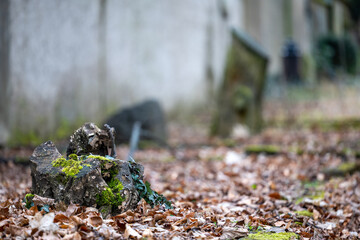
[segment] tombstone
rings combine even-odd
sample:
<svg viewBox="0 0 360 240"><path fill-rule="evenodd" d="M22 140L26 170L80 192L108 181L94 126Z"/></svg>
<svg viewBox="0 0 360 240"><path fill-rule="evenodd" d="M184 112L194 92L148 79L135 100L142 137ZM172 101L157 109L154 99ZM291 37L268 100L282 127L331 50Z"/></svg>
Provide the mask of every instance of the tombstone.
<svg viewBox="0 0 360 240"><path fill-rule="evenodd" d="M237 123L245 124L249 129L251 133L256 133L261 130L262 122L262 107L263 91L265 83L267 65L268 61L268 57L263 48L259 45L249 36L242 32L232 28L232 42L228 50L223 79L218 94L218 103L217 108L213 117L211 129L210 131L211 135L217 135L223 137L228 137L231 133L234 126Z"/></svg>
<svg viewBox="0 0 360 240"><path fill-rule="evenodd" d="M166 145L167 135L165 115L160 105L157 101L153 100L148 100L142 103L120 110L112 116L105 121L105 123L111 125L115 130L115 139L117 143L129 143L131 136L133 126L136 122L140 122L141 126L140 139L145 140L152 140L162 145Z"/></svg>
<svg viewBox="0 0 360 240"><path fill-rule="evenodd" d="M284 76L287 82L292 83L299 83L300 81L300 72L299 68L300 60L300 51L298 46L295 41L291 39L287 39L283 47L282 58L283 56L283 66Z"/></svg>

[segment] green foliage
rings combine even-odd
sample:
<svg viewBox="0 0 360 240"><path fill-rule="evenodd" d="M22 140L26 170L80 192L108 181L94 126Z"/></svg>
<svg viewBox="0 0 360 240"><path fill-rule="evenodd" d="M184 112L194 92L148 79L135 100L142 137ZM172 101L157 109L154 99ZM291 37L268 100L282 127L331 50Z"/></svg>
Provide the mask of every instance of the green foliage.
<svg viewBox="0 0 360 240"><path fill-rule="evenodd" d="M129 162L129 166L133 181L134 181L134 185L138 192L141 198L143 198L152 208L156 205L164 205L168 209L172 209L171 203L162 195L151 189L150 183L145 181L145 184L141 178L141 174L139 169L133 164Z"/></svg>
<svg viewBox="0 0 360 240"><path fill-rule="evenodd" d="M340 37L330 34L322 36L318 39L316 45L315 49L317 50L316 55L316 60L319 70L325 73L332 75L334 70L340 69L340 68L349 73L355 74L356 70L357 58L356 54L357 50L356 45L352 42L350 38L342 36Z"/></svg>

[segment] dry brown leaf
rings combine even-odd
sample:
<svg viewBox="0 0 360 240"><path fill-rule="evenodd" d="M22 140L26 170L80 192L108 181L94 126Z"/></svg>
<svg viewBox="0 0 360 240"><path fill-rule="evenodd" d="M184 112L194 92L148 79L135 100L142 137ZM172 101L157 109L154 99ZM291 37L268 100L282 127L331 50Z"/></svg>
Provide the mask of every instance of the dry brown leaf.
<svg viewBox="0 0 360 240"><path fill-rule="evenodd" d="M80 234L77 232L75 232L75 233L67 235L62 239L66 240L80 240L82 239Z"/></svg>
<svg viewBox="0 0 360 240"><path fill-rule="evenodd" d="M281 198L282 200L282 197L279 192L272 192L271 194L270 192L268 196L272 198L280 200Z"/></svg>
<svg viewBox="0 0 360 240"><path fill-rule="evenodd" d="M186 225L187 226L185 226L182 228L186 231L192 228L194 228L198 227L198 223L199 222L195 221L191 223Z"/></svg>
<svg viewBox="0 0 360 240"><path fill-rule="evenodd" d="M181 219L175 222L173 225L176 226L187 222L187 218L182 218L184 219Z"/></svg>
<svg viewBox="0 0 360 240"><path fill-rule="evenodd" d="M70 219L75 225L82 225L83 224L83 220L80 218L76 216L71 216Z"/></svg>
<svg viewBox="0 0 360 240"><path fill-rule="evenodd" d="M1 207L0 210L0 216L2 216L6 218L9 217L9 207Z"/></svg>
<svg viewBox="0 0 360 240"><path fill-rule="evenodd" d="M23 233L23 229L21 227L11 224L7 229L9 233L13 236L21 236Z"/></svg>
<svg viewBox="0 0 360 240"><path fill-rule="evenodd" d="M29 219L22 216L20 218L16 219L16 222L17 226L23 227L24 226L28 225L29 223Z"/></svg>
<svg viewBox="0 0 360 240"><path fill-rule="evenodd" d="M69 223L70 219L66 216L63 214L57 214L56 216L55 214L54 223L55 223L59 222L64 223L64 222Z"/></svg>
<svg viewBox="0 0 360 240"><path fill-rule="evenodd" d="M152 240L153 238L153 234L151 230L152 229L145 229L142 234L142 237L148 239L148 240Z"/></svg>
<svg viewBox="0 0 360 240"><path fill-rule="evenodd" d="M315 221L318 221L319 220L321 216L320 212L315 209L313 209L313 217Z"/></svg>
<svg viewBox="0 0 360 240"><path fill-rule="evenodd" d="M101 225L102 225L103 220L101 219L103 218L96 216L91 217L89 218L89 222L92 226L97 227Z"/></svg>
<svg viewBox="0 0 360 240"><path fill-rule="evenodd" d="M302 237L306 238L310 238L314 235L313 234L303 231L301 231L300 234Z"/></svg>
<svg viewBox="0 0 360 240"><path fill-rule="evenodd" d="M157 221L164 219L167 217L165 214L155 214L154 216L154 220Z"/></svg>
<svg viewBox="0 0 360 240"><path fill-rule="evenodd" d="M70 204L67 209L65 215L67 215L69 217L76 213L78 211L79 207L78 205L74 204Z"/></svg>
<svg viewBox="0 0 360 240"><path fill-rule="evenodd" d="M247 236L249 233L247 229L246 228L236 227L223 227L222 231L222 235L221 235L220 239L236 239Z"/></svg>
<svg viewBox="0 0 360 240"><path fill-rule="evenodd" d="M141 239L142 236L128 224L126 224L124 235L124 237L128 239L131 238Z"/></svg>
<svg viewBox="0 0 360 240"><path fill-rule="evenodd" d="M273 224L277 227L285 226L287 224L283 221L278 221Z"/></svg>

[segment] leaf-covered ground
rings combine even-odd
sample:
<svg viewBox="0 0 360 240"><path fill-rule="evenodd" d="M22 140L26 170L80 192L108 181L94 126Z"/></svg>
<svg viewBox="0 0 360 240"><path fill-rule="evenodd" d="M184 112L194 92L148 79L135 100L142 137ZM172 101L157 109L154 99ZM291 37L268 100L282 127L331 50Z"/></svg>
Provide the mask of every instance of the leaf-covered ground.
<svg viewBox="0 0 360 240"><path fill-rule="evenodd" d="M268 130L258 136L236 140L207 140L203 133L178 126L172 129L172 134L179 137L170 140L176 147L172 155L169 151L153 148L138 151L134 158L144 165L146 178L152 184L152 188L163 194L173 203L174 209L168 210L162 207L151 208L143 200L136 209L104 220L96 209L72 204L68 206L60 204L47 213L36 208L26 209L22 201L26 193L30 192L31 183L30 170L26 164L15 164L11 161L0 160L0 239L26 238L43 239L125 239L129 238L148 239L233 239L262 237L262 239L271 239L270 233L282 239L358 239L360 235L360 172L349 174L346 167L340 167L340 176L334 176L325 169L335 169L343 163L356 163L356 152L359 147L360 132L353 130L321 133L304 130L300 132L290 131ZM31 154L31 150L2 150L0 154L7 159L17 154L19 160ZM119 146L118 152L121 157L125 158L128 148ZM273 150L270 155L265 153L269 144Z"/></svg>

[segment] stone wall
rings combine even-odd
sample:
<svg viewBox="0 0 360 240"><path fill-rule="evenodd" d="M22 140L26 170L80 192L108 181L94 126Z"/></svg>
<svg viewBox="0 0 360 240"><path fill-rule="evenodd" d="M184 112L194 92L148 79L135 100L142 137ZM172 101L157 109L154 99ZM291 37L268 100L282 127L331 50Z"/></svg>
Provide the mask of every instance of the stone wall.
<svg viewBox="0 0 360 240"><path fill-rule="evenodd" d="M189 106L206 102L208 95L219 84L230 36L229 23L240 26L241 22L239 15L241 8L239 1L231 0L223 1L221 5L217 0L198 1L188 0L176 1L160 0L156 1L108 0L89 1L85 0L25 0L1 1L1 11L5 11L8 15L1 15L0 22L9 33L11 41L7 42L2 34L1 41L9 44L1 45L1 60L6 62L0 71L1 79L0 95L2 99L0 119L0 144L17 136L14 140L31 136L50 137L55 135L65 126L73 125L82 121L101 121L109 113L121 107L150 98L158 99L167 110L171 110L180 104Z"/></svg>

